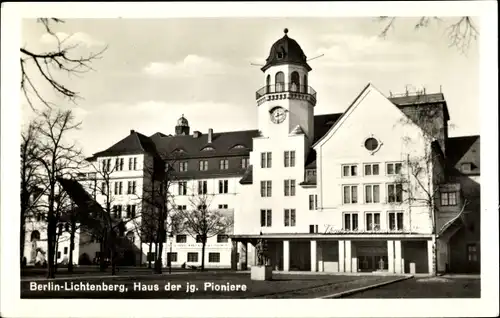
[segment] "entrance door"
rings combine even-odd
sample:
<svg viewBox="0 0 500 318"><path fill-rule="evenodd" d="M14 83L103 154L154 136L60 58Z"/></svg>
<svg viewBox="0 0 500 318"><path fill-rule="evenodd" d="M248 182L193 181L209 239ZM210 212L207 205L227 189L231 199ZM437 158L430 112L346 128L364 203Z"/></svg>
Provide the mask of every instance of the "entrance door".
<svg viewBox="0 0 500 318"><path fill-rule="evenodd" d="M480 267L479 258L479 248L477 244L475 243L469 243L471 244L467 244L467 258L466 262L467 266L467 272L470 273L475 273L479 272Z"/></svg>

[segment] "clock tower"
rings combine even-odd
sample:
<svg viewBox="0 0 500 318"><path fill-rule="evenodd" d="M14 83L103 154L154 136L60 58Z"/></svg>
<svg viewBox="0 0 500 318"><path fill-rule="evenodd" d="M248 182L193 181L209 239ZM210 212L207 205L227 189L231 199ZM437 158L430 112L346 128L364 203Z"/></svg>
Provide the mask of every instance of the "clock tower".
<svg viewBox="0 0 500 318"><path fill-rule="evenodd" d="M273 44L265 65L260 69L264 72L265 86L256 92L256 96L258 111L258 125L263 137L283 137L290 134L301 132L306 136L308 147L312 144L314 132L314 113L313 109L316 103L316 93L308 84L308 74L311 70L306 57L299 44L288 36L288 29L284 29L284 36Z"/></svg>

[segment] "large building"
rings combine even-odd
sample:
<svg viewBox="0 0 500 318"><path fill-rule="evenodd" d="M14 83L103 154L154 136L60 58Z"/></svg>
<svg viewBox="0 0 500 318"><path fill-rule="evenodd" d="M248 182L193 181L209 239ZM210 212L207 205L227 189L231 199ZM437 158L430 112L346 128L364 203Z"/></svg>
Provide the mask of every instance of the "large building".
<svg viewBox="0 0 500 318"><path fill-rule="evenodd" d="M240 270L256 264L255 245L260 238L268 243L268 264L281 271L359 272L428 273L435 271L478 272L480 267L479 136L448 137L449 112L443 93L425 93L385 96L371 84L367 84L343 113L315 115L317 92L308 84L311 68L300 45L289 37L285 28L285 34L273 44L262 72L262 88L256 91L256 107L258 125L255 130L226 132L192 132L187 119L183 116L178 120L174 136L158 132L149 137L132 130L129 135L107 149L93 155L88 161L97 167L106 167L111 173L114 214L117 218L134 219L136 214L147 208L141 199L153 181L146 165L159 160L175 170L175 179L171 188L173 210L190 209L190 195L212 194L211 207L234 215L234 229L225 235L209 238L205 257L207 267L228 267L237 265ZM171 233L162 249L171 254L172 266L201 264L201 244L185 233ZM138 219L127 223L126 235L135 246L134 263L145 262L156 249L141 241L134 229ZM99 245L82 234L78 254L94 258L99 250ZM98 203L105 204L101 187L93 192ZM96 190L103 181L95 176L93 186Z"/></svg>

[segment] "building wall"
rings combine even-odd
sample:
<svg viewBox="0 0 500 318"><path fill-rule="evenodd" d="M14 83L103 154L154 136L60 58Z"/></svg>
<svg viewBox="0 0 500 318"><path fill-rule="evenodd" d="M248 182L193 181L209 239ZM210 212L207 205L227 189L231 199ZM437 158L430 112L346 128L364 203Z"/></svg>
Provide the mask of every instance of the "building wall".
<svg viewBox="0 0 500 318"><path fill-rule="evenodd" d="M388 202L387 189L388 184L404 180L411 180L412 194L415 197L424 195L415 182L409 175L406 162L409 157L411 162L421 160L425 147L430 147L426 143L421 131L416 125L406 123L403 113L383 96L373 89L369 89L360 98L359 104L355 104L350 112L346 113L333 131L329 133L315 147L318 157L317 161L318 171L317 175L318 189L319 212L321 220L335 229L342 229L342 213L358 212L359 229L364 229L363 222L366 212L381 212L381 230L387 229L388 211L401 211L405 212L404 221L404 227L406 231L422 233L430 233L431 225L427 206L420 204L414 204L410 207L407 203L408 193L403 192L403 204L392 204ZM380 203L364 204L365 192L365 185L380 184ZM358 204L343 204L343 185L358 185ZM377 152L372 153L364 148L364 141L371 136L376 137L381 145ZM364 164L379 163L379 176L364 176ZM386 164L400 162L403 167L401 173L397 175L386 175ZM342 177L342 165L357 165L357 177ZM427 178L427 173L421 177ZM405 185L406 190L410 189Z"/></svg>

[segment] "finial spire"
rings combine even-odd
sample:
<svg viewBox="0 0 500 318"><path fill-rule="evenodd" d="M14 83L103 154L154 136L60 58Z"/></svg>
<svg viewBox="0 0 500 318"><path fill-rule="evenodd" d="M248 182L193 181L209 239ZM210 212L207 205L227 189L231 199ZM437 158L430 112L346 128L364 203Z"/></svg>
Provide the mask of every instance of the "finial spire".
<svg viewBox="0 0 500 318"><path fill-rule="evenodd" d="M285 27L284 32L286 36L289 30L288 29L288 28L286 28Z"/></svg>

